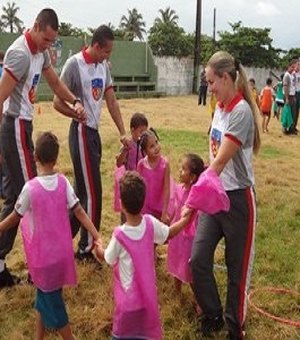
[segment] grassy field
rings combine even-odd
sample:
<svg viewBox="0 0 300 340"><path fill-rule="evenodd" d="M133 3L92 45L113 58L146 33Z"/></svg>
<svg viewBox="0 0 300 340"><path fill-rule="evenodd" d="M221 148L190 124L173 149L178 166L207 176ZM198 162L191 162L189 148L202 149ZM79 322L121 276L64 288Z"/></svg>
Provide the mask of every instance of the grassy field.
<svg viewBox="0 0 300 340"><path fill-rule="evenodd" d="M270 133L262 135L262 147L260 153L254 158L258 209L258 220L256 238L256 257L250 290L268 287L286 288L298 293L298 295L289 294L285 295L259 291L253 297L253 302L270 313L288 319L300 321L300 194L300 157L299 152L300 136L283 136L277 120L271 119ZM120 100L121 109L127 126L132 112L143 112L148 118L151 126L157 129L161 138L162 152L169 159L173 177L177 179L179 165L182 155L187 152L196 152L207 160L208 139L207 134L210 118L206 108L196 106L197 100L195 96L153 99ZM112 295L112 270L104 263L102 271L90 264L78 264L78 287L65 290L65 298L73 331L77 339L108 339L110 334L113 308ZM192 294L188 286L184 287L182 297L175 296L173 281L165 270L165 259L156 266L161 315L164 331L164 339L201 339L197 332L198 324ZM34 288L25 284L8 290L0 290L0 339L34 339ZM119 218L112 210L112 197L114 158L119 149L118 134L105 108L101 124L101 132L103 147L102 171L104 192L103 203L102 233L105 244L109 240L113 227L117 225ZM72 169L68 149L68 132L69 120L61 116L52 109L51 103L40 103L37 107L34 123L36 132L40 131L51 130L59 137L61 147L58 168L72 180ZM284 339L300 339L300 329L271 320L257 313L253 308L249 306L247 322L247 339L255 340ZM19 234L15 246L8 258L8 264L12 271L27 276ZM226 292L226 271L216 269L216 275L223 300ZM223 251L221 247L217 250L216 263L223 265ZM225 330L214 339L225 339L226 335ZM161 246L158 251L162 254L166 252L166 246ZM58 339L56 335L50 334L47 339Z"/></svg>

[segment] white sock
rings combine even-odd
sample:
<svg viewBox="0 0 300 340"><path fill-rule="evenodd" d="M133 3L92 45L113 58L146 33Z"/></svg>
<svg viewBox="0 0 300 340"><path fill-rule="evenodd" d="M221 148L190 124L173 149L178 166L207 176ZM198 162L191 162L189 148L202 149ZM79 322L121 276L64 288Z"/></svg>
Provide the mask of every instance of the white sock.
<svg viewBox="0 0 300 340"><path fill-rule="evenodd" d="M5 267L5 261L0 259L0 273L4 271Z"/></svg>

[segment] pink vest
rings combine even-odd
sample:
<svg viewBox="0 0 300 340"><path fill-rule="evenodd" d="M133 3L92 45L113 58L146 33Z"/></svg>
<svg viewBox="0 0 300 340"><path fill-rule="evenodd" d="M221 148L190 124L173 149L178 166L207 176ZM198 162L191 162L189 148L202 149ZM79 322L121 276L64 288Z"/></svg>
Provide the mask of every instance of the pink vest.
<svg viewBox="0 0 300 340"><path fill-rule="evenodd" d="M25 253L29 271L35 286L45 292L50 292L61 288L65 285L72 285L76 284L76 275L72 242L72 238L67 206L66 185L66 179L62 176L58 174L58 184L55 190L49 191L44 188L36 178L29 181L29 195L32 209L25 214L21 221L21 229Z"/></svg>
<svg viewBox="0 0 300 340"><path fill-rule="evenodd" d="M136 142L132 140L130 146L128 153L127 161L125 165L126 170L133 171L131 170L136 170L137 166L138 163L141 158L143 158L140 148Z"/></svg>
<svg viewBox="0 0 300 340"><path fill-rule="evenodd" d="M146 224L145 232L142 238L138 240L133 240L129 238L117 227L114 231L114 235L118 241L130 255L133 265L133 280L130 288L125 291L121 284L118 261L114 267L114 294L115 306L113 322L113 335L117 337L131 338L162 339L162 332L159 315L157 294L156 285L156 279L154 259L154 229L149 216L144 216Z"/></svg>
<svg viewBox="0 0 300 340"><path fill-rule="evenodd" d="M156 167L154 168L150 168L147 163L146 158L144 158L139 162L138 167L138 171L144 179L146 186L146 194L145 201L143 209L143 213L152 215L159 219L161 218L162 211L163 205L163 198L164 178L165 174L166 162L165 158L161 157Z"/></svg>
<svg viewBox="0 0 300 340"><path fill-rule="evenodd" d="M191 256L192 246L194 237L196 233L196 229L198 221L199 212L195 212L191 218L187 226L177 235L173 238L168 241L168 250L167 265L167 269L173 276L184 282L192 283L192 278L189 261ZM175 196L175 215L173 221L173 223L179 220L180 218L181 209L184 205L186 201L189 194L190 190L186 190L183 185L177 185Z"/></svg>

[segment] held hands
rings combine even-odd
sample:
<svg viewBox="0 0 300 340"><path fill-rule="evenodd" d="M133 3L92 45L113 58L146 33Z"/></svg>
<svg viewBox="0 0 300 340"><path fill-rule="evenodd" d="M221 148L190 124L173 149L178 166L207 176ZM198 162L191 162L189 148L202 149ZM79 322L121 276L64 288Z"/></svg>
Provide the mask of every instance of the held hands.
<svg viewBox="0 0 300 340"><path fill-rule="evenodd" d="M94 241L95 249L95 254L97 258L101 261L105 260L104 259L104 252L102 240L100 237L98 239Z"/></svg>
<svg viewBox="0 0 300 340"><path fill-rule="evenodd" d="M74 105L73 107L74 113L74 119L80 122L81 123L86 123L87 117L87 113L81 102L77 101Z"/></svg>
<svg viewBox="0 0 300 340"><path fill-rule="evenodd" d="M188 206L183 206L181 210L181 219L185 219L186 221L187 223L190 218L193 211L193 209L186 207Z"/></svg>
<svg viewBox="0 0 300 340"><path fill-rule="evenodd" d="M129 151L131 143L129 136L128 138L125 134L120 136L120 142L124 145L125 149L126 147Z"/></svg>

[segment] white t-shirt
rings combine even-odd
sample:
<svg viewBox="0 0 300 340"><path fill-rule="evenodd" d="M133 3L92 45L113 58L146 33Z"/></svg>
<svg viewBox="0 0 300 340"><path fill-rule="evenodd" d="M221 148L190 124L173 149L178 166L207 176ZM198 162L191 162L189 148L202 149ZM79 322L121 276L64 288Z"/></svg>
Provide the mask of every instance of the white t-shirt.
<svg viewBox="0 0 300 340"><path fill-rule="evenodd" d="M31 209L31 206L29 190L29 186L28 182L26 182L21 192L15 205L15 210L19 215L24 216L27 210ZM58 181L58 175L57 173L45 176L38 176L37 178L41 185L47 190L52 191L56 189ZM75 194L73 188L67 178L66 178L67 204L68 208L71 209L80 201Z"/></svg>
<svg viewBox="0 0 300 340"><path fill-rule="evenodd" d="M133 267L131 258L129 254L117 240L113 235L108 246L105 250L104 255L105 260L108 264L112 266L119 259L119 265L120 277L123 288L127 290L130 286L132 281L133 275ZM158 220L154 217L149 215L153 224L154 230L154 243L159 244L164 244L169 236L169 227ZM146 224L145 217L143 217L141 223L137 226L132 226L125 223L120 227L122 232L124 232L127 237L133 240L138 240L142 238L145 232L145 228Z"/></svg>

